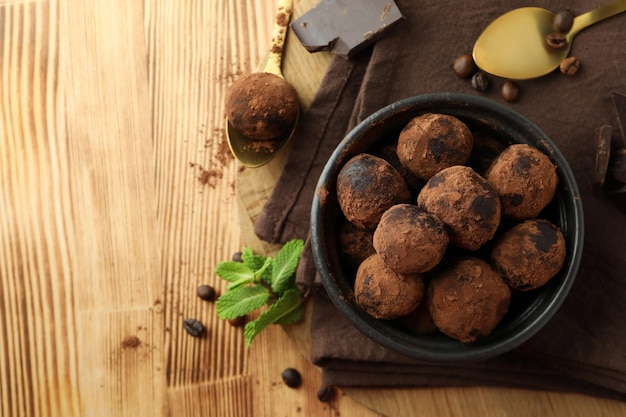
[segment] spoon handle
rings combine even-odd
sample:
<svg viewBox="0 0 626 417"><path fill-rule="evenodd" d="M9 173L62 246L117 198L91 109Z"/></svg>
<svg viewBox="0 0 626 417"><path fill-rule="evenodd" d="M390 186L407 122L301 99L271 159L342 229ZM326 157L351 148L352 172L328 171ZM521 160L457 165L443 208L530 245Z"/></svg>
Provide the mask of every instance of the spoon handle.
<svg viewBox="0 0 626 417"><path fill-rule="evenodd" d="M283 77L281 70L283 48L292 11L293 11L293 0L279 0L272 36L272 41L270 50L265 67L263 72L271 73L278 76Z"/></svg>
<svg viewBox="0 0 626 417"><path fill-rule="evenodd" d="M598 8L585 13L576 17L574 20L573 26L567 36L571 39L580 31L585 28L600 21L626 11L626 0L616 0Z"/></svg>

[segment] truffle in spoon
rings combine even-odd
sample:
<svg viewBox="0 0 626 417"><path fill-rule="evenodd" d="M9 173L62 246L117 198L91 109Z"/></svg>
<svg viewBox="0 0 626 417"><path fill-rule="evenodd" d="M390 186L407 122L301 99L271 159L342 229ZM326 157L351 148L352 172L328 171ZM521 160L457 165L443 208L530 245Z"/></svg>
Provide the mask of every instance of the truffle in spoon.
<svg viewBox="0 0 626 417"><path fill-rule="evenodd" d="M227 92L226 97L226 111L228 119L234 128L247 137L256 140L272 140L288 132L292 129L299 110L299 105L297 93L294 87L281 77L267 72L261 72L244 75L234 82Z"/></svg>

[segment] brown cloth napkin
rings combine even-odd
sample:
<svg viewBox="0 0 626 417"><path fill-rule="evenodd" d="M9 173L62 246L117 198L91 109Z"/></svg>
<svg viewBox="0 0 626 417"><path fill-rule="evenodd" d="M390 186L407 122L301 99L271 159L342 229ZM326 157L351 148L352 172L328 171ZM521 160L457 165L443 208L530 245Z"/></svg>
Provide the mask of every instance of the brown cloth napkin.
<svg viewBox="0 0 626 417"><path fill-rule="evenodd" d="M574 391L626 399L626 215L592 186L595 146L594 131L602 125L612 125L615 142L619 133L617 117L611 98L613 91L626 92L626 13L579 32L570 52L581 60L581 68L575 76L564 76L557 71L539 79L520 81L521 95L516 103L507 103L500 98L499 90L504 80L491 76L491 89L484 94L473 90L469 81L455 77L450 64L459 54L471 52L473 43L487 24L500 15L516 7L537 6L555 11L568 8L577 15L597 7L604 2L585 0L527 2L523 1L494 2L488 1L397 0L398 5L406 19L368 50L351 60L334 58L310 108L303 117L287 165L255 226L256 235L267 241L280 242L308 236L311 202L319 174L334 148L352 127L379 108L402 98L430 92L458 92L481 95L503 103L531 119L552 138L569 162L580 187L585 215L585 246L579 274L570 295L552 320L537 335L517 349L492 360L450 366L416 361L383 348L368 339L343 318L321 291L315 292L311 332L311 361L322 367L325 383L348 386L438 386L493 385ZM298 270L298 280L304 287L315 288L319 285L309 245Z"/></svg>

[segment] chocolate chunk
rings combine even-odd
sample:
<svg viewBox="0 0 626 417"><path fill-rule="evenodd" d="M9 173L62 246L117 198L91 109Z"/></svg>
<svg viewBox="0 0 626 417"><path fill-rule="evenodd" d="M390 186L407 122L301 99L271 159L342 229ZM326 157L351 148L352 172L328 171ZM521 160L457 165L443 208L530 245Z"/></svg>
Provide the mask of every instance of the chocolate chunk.
<svg viewBox="0 0 626 417"><path fill-rule="evenodd" d="M302 44L309 52L328 51L340 56L350 58L380 38L384 32L396 23L404 18L393 0L363 0L359 1L337 0L323 0L290 25L292 29Z"/></svg>
<svg viewBox="0 0 626 417"><path fill-rule="evenodd" d="M595 136L596 142L595 159L594 182L594 186L603 186L606 179L610 156L612 128L608 124L596 129Z"/></svg>
<svg viewBox="0 0 626 417"><path fill-rule="evenodd" d="M617 116L618 120L618 125L620 130L621 136L621 140L618 141L618 143L614 143L614 147L621 148L626 148L626 95L612 91L611 96L614 104L615 112Z"/></svg>

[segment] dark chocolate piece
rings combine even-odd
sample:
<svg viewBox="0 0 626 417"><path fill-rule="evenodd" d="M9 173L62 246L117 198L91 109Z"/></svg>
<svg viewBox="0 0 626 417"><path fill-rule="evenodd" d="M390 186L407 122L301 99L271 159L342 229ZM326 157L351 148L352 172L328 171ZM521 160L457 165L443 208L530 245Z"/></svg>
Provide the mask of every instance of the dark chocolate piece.
<svg viewBox="0 0 626 417"><path fill-rule="evenodd" d="M612 92L611 94L618 120L618 123L621 134L621 139L619 143L613 144L618 148L626 148L626 95L616 92Z"/></svg>
<svg viewBox="0 0 626 417"><path fill-rule="evenodd" d="M302 44L309 52L328 51L340 56L350 58L360 51L373 43L381 37L385 31L403 18L402 14L393 0L362 0L358 1L346 0L323 0L290 25L296 35Z"/></svg>
<svg viewBox="0 0 626 417"><path fill-rule="evenodd" d="M609 163L612 131L612 127L608 125L605 125L595 130L596 148L594 178L593 180L594 186L601 187L605 184L606 177Z"/></svg>
<svg viewBox="0 0 626 417"><path fill-rule="evenodd" d="M612 97L618 119L618 123L621 135L621 138L617 140L613 143L613 152L610 170L615 180L622 184L626 184L626 96L620 93L612 92Z"/></svg>

